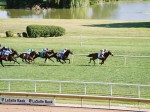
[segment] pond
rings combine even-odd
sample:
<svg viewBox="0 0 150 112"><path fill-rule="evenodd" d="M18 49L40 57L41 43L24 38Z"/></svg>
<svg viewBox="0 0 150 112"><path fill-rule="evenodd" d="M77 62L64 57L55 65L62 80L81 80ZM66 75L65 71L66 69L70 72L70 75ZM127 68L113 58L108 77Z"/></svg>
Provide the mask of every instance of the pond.
<svg viewBox="0 0 150 112"><path fill-rule="evenodd" d="M44 9L40 11L36 11L21 9L1 9L0 12L0 18L36 18L54 19L105 19L124 20L150 20L150 1L118 1L120 2L102 3L98 4L100 5L96 5L88 7L81 8L63 9Z"/></svg>

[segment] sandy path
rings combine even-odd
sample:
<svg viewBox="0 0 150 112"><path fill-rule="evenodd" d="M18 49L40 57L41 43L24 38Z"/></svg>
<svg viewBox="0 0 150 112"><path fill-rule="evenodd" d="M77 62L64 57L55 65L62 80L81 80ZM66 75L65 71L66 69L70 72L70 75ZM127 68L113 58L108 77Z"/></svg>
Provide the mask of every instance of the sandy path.
<svg viewBox="0 0 150 112"><path fill-rule="evenodd" d="M66 107L54 107L50 106L52 107L46 106L39 106L23 105L5 105L1 104L0 107L0 112L130 112L128 111L115 110L99 109L84 108L80 108Z"/></svg>

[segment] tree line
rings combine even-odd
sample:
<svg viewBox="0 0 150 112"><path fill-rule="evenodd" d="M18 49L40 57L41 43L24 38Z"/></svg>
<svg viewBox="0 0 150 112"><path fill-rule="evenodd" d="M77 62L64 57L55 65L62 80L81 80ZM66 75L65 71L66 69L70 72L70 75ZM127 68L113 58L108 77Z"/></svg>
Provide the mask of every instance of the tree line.
<svg viewBox="0 0 150 112"><path fill-rule="evenodd" d="M12 8L16 9L23 8L31 8L36 5L38 5L43 8L64 8L79 7L86 6L95 4L100 2L107 1L105 2L114 1L119 1L117 0L6 0L7 4L7 8Z"/></svg>

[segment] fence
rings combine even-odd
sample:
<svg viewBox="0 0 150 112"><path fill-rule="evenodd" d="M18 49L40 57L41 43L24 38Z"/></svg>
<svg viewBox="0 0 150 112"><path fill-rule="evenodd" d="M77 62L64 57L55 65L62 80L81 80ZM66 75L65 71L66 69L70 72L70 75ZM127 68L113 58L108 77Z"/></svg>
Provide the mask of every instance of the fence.
<svg viewBox="0 0 150 112"><path fill-rule="evenodd" d="M115 83L97 82L84 82L66 81L61 81L43 80L38 80L20 79L0 79L0 91L5 92L24 92L43 93L62 94L69 94L88 95L107 96L127 97L140 98L150 98L150 85L135 84L119 83Z"/></svg>
<svg viewBox="0 0 150 112"><path fill-rule="evenodd" d="M134 56L122 55L115 55L118 57L124 57L124 65L128 64L127 63L127 58L150 58L150 56Z"/></svg>
<svg viewBox="0 0 150 112"><path fill-rule="evenodd" d="M53 98L55 100L58 98L62 98L64 99L71 98L71 100L75 99L79 99L80 101L79 106L77 104L75 105L68 105L68 104L66 105L62 104L64 105L59 104L59 105L55 102L55 106L67 106L78 107L82 107L95 108L105 108L102 106L98 106L98 105L95 107L92 103L91 105L87 105L85 106L83 102L85 100L95 100L99 101L102 100L109 101L109 106L108 104L109 109L118 109L118 107L119 106L115 107L111 105L111 101L116 101L131 102L136 102L138 103L138 107L136 106L134 110L136 109L136 112L137 110L136 108L139 110L141 110L140 105L140 103L144 103L148 104L150 103L150 99L136 98L130 98L120 97L104 96L100 96L84 95L78 95L62 94L56 94L40 93L33 93L17 92L0 92L0 95L1 97L6 96L13 97L13 96L17 97L21 96L22 97L39 97L37 98L42 97ZM148 111L150 110L146 108L146 111ZM130 108L132 111L133 109L134 108ZM129 108L127 108L128 112L129 110ZM120 107L119 107L120 110L122 108ZM126 110L124 107L123 110ZM107 108L107 107L108 106L104 107Z"/></svg>

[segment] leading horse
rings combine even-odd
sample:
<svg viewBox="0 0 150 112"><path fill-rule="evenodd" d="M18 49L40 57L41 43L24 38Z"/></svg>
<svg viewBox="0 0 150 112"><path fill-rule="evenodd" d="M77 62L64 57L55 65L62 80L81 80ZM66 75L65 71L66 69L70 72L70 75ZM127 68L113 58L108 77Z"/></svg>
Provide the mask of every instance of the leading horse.
<svg viewBox="0 0 150 112"><path fill-rule="evenodd" d="M108 51L104 53L104 57L102 58L98 58L98 53L93 53L88 55L88 57L91 57L89 62L90 64L92 59L94 63L95 66L95 60L98 59L102 60L102 62L98 64L102 64L100 65L104 64L104 63L108 57L109 55L113 56L113 53L110 51Z"/></svg>
<svg viewBox="0 0 150 112"><path fill-rule="evenodd" d="M66 60L68 60L70 65L70 59L68 58L69 54L72 54L73 55L73 53L68 49L61 57L60 56L58 56L58 53L55 53L49 57L52 58L53 57L56 58L57 61L63 64L63 63L66 63ZM61 61L61 60L63 60ZM62 61L64 61L62 62Z"/></svg>
<svg viewBox="0 0 150 112"><path fill-rule="evenodd" d="M2 55L0 55L0 62L3 67L4 67L3 60L6 61L13 61L19 64L20 64L17 60L16 58L20 56L19 55L17 51L13 49L11 49L12 53L8 55L7 60L6 58L2 58Z"/></svg>

